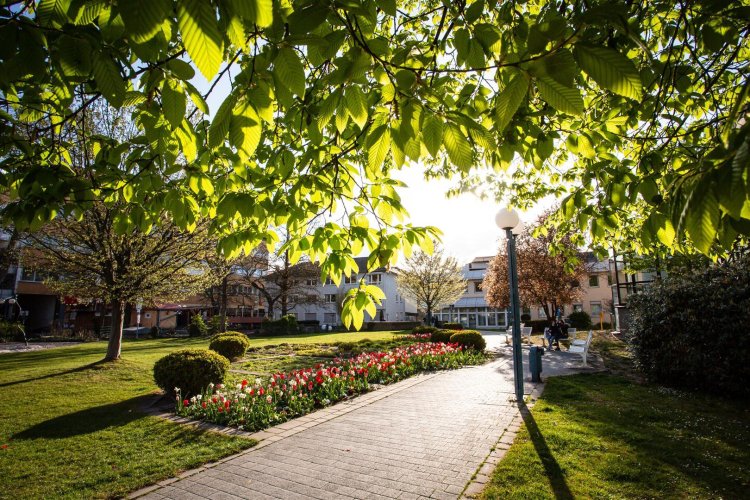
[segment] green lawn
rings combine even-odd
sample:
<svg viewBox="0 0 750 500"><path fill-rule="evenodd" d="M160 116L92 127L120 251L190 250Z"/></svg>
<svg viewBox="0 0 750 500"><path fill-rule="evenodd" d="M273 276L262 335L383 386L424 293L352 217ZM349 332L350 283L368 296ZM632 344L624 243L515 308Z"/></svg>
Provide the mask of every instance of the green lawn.
<svg viewBox="0 0 750 500"><path fill-rule="evenodd" d="M251 440L197 430L145 415L139 409L156 389L152 379L152 366L158 358L176 349L207 346L208 339L160 339L152 340L126 341L123 347L123 360L115 363L98 363L105 353L106 343L98 342L41 351L0 355L0 446L7 445L0 449L0 497L19 498L81 498L117 496L198 465L237 452L254 444ZM393 338L393 332L364 332L358 333L299 335L295 336L250 339L255 347L284 343L307 344Z"/></svg>
<svg viewBox="0 0 750 500"><path fill-rule="evenodd" d="M750 403L676 391L658 386L641 384L626 372L629 362L621 343L601 337L596 343L606 362L614 365L614 374L587 374L550 378L542 397L537 401L512 447L496 469L483 497L491 498L746 498L750 481Z"/></svg>

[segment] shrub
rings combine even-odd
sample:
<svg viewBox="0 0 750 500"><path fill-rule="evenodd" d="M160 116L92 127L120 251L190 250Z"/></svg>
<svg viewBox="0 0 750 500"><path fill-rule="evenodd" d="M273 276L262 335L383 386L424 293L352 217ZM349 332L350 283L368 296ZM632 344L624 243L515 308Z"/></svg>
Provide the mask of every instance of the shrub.
<svg viewBox="0 0 750 500"><path fill-rule="evenodd" d="M673 275L653 284L650 288L629 298L629 310L631 317L627 338L634 356L636 366L649 380L667 385L691 388L727 395L750 396L750 385L746 383L750 378L750 334L750 314L750 259L745 258L735 262L684 275Z"/></svg>
<svg viewBox="0 0 750 500"><path fill-rule="evenodd" d="M21 324L0 320L0 341L22 341L24 338Z"/></svg>
<svg viewBox="0 0 750 500"><path fill-rule="evenodd" d="M567 322L570 326L579 330L590 330L593 326L592 321L590 315L584 311L575 311L570 314L567 318Z"/></svg>
<svg viewBox="0 0 750 500"><path fill-rule="evenodd" d="M475 330L465 330L457 333L453 333L450 338L450 342L457 343L467 348L472 348L479 351L483 351L486 347L486 342L481 333Z"/></svg>
<svg viewBox="0 0 750 500"><path fill-rule="evenodd" d="M209 349L218 353L230 360L234 360L244 356L251 343L247 336L238 332L226 332L213 336L209 345Z"/></svg>
<svg viewBox="0 0 750 500"><path fill-rule="evenodd" d="M150 329L150 337L155 338L157 338L159 335L159 328L156 326L152 326Z"/></svg>
<svg viewBox="0 0 750 500"><path fill-rule="evenodd" d="M208 333L208 329L205 322L200 314L195 314L191 319L191 321L188 327L188 333L190 337L197 337L206 336Z"/></svg>
<svg viewBox="0 0 750 500"><path fill-rule="evenodd" d="M427 333L431 334L439 330L438 329L438 328L431 326L424 325L420 325L413 328L411 333L414 334L423 334Z"/></svg>
<svg viewBox="0 0 750 500"><path fill-rule="evenodd" d="M274 336L279 335L279 336L295 334L299 333L299 327L295 316L291 315L286 315L277 320L264 320L261 326L261 333L265 335Z"/></svg>
<svg viewBox="0 0 750 500"><path fill-rule="evenodd" d="M208 330L209 334L215 334L220 333L226 329L226 318L219 315L214 315L209 319Z"/></svg>
<svg viewBox="0 0 750 500"><path fill-rule="evenodd" d="M431 342L442 342L446 343L450 342L451 337L455 332L455 330L437 330L431 334Z"/></svg>
<svg viewBox="0 0 750 500"><path fill-rule="evenodd" d="M448 330L463 330L464 326L460 323L452 323L448 322L443 324L443 329Z"/></svg>
<svg viewBox="0 0 750 500"><path fill-rule="evenodd" d="M204 349L186 349L171 353L158 360L154 366L154 379L157 385L166 392L173 395L175 388L180 388L182 396L199 394L207 388L210 383L217 384L223 381L229 368L229 362L227 358L213 351Z"/></svg>
<svg viewBox="0 0 750 500"><path fill-rule="evenodd" d="M529 314L522 314L521 316L521 320L522 322L526 322L531 320L531 315Z"/></svg>

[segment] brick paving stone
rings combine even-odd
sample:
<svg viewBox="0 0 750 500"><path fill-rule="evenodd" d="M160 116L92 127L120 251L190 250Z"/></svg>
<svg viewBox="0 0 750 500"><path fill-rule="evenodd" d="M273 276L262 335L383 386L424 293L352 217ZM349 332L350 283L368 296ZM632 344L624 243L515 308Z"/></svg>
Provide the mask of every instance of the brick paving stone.
<svg viewBox="0 0 750 500"><path fill-rule="evenodd" d="M147 498L217 498L317 498L323 500L331 498L457 498L487 458L499 453L518 429L517 410L512 401L513 385L508 356L482 366L418 376L310 415L297 422L288 422L253 435L263 440L260 446L231 457L212 467L195 472L153 491L143 490Z"/></svg>

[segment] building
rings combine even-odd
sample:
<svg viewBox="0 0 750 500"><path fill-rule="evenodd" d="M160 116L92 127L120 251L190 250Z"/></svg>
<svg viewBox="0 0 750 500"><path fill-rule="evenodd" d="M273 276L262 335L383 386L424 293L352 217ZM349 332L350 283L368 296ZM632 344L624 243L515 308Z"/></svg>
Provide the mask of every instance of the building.
<svg viewBox="0 0 750 500"><path fill-rule="evenodd" d="M493 308L487 304L482 286L483 279L493 256L483 256L474 259L461 269L467 282L467 289L463 296L454 303L435 314L439 322L459 322L470 328L505 328L509 323L509 312L504 309ZM612 294L610 264L608 260L599 261L592 252L585 252L581 255L586 261L588 272L587 280L582 284L583 290L582 298L575 303L560 306L563 317L567 316L574 311L585 311L592 317L592 321L612 323L611 306ZM522 315L528 315L533 320L547 320L543 307L537 304L522 304Z"/></svg>
<svg viewBox="0 0 750 500"><path fill-rule="evenodd" d="M339 287L329 278L324 283L316 282L316 290L320 299L310 303L296 304L291 313L299 320L318 321L322 324L333 325L341 325L341 304L349 290L358 286L360 280L364 278L368 284L376 285L382 290L386 297L376 309L376 313L374 317L365 312L365 322L387 322L414 321L418 318L416 305L406 300L399 294L396 284L396 273L382 267L367 273L359 273L343 277ZM355 258L359 270L367 268L367 257Z"/></svg>

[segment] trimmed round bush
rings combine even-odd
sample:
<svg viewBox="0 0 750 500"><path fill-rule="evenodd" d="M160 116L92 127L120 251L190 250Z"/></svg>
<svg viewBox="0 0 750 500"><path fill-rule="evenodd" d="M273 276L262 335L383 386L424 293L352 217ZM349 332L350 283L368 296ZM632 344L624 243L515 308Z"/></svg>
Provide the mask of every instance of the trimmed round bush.
<svg viewBox="0 0 750 500"><path fill-rule="evenodd" d="M439 330L438 329L438 328L431 326L424 325L420 325L413 328L412 331L413 334L427 334L427 333L431 334Z"/></svg>
<svg viewBox="0 0 750 500"><path fill-rule="evenodd" d="M247 336L238 332L226 332L213 336L209 345L209 349L218 353L230 360L234 360L244 356L251 343Z"/></svg>
<svg viewBox="0 0 750 500"><path fill-rule="evenodd" d="M450 342L450 337L456 332L449 330L437 330L432 332L430 341L435 343L440 342L446 343Z"/></svg>
<svg viewBox="0 0 750 500"><path fill-rule="evenodd" d="M460 323L452 323L448 322L443 324L443 329L448 330L463 330L464 326Z"/></svg>
<svg viewBox="0 0 750 500"><path fill-rule="evenodd" d="M157 361L154 366L154 380L160 388L169 394L174 394L175 388L179 388L183 397L202 393L210 383L218 384L223 381L229 369L229 359L213 351L205 349L185 349L168 354Z"/></svg>
<svg viewBox="0 0 750 500"><path fill-rule="evenodd" d="M592 320L589 314L584 311L576 311L567 316L567 322L570 326L579 330L587 330L592 328Z"/></svg>
<svg viewBox="0 0 750 500"><path fill-rule="evenodd" d="M450 342L459 344L467 348L471 348L482 352L486 347L486 342L481 333L475 330L466 330L459 332L453 333L450 338Z"/></svg>

